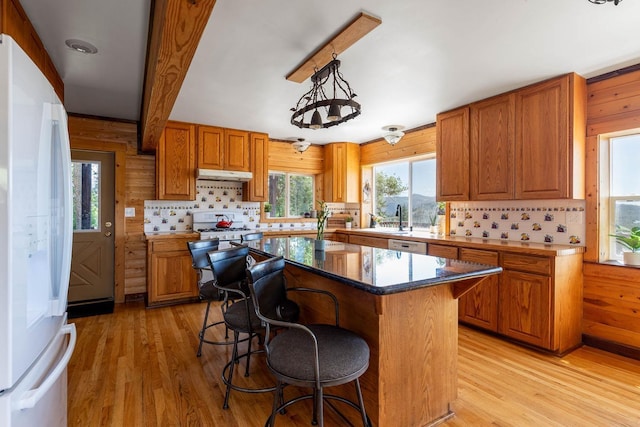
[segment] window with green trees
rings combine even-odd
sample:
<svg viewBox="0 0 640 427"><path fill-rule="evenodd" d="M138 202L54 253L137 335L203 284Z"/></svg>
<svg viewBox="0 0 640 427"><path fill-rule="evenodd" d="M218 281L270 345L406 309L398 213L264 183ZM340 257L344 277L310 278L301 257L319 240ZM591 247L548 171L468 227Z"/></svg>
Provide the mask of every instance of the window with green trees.
<svg viewBox="0 0 640 427"><path fill-rule="evenodd" d="M383 226L395 227L400 226L397 207L401 206L403 227L428 228L436 215L438 206L435 197L436 192L435 165L437 161L433 158L419 160L375 165L374 170L374 213L378 219L378 223Z"/></svg>
<svg viewBox="0 0 640 427"><path fill-rule="evenodd" d="M302 217L312 209L314 205L314 175L309 175L281 172L269 172L269 202L272 206L271 217L273 218Z"/></svg>

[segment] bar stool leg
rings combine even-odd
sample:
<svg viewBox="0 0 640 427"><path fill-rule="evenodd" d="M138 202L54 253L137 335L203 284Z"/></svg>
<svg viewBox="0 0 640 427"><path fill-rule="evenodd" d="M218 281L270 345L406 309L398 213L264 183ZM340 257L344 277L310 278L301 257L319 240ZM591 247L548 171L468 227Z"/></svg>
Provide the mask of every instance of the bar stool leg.
<svg viewBox="0 0 640 427"><path fill-rule="evenodd" d="M207 303L207 305L205 313L203 325L199 335L199 339L200 339L199 345L197 353L197 357L201 356L202 347L204 342L204 336L207 328L207 324L210 307L211 301L210 299Z"/></svg>

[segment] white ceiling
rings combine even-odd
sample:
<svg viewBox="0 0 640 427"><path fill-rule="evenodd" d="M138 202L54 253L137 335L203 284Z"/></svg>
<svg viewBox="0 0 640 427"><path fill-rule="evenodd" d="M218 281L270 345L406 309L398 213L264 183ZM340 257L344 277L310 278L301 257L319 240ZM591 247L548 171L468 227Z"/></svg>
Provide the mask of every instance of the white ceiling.
<svg viewBox="0 0 640 427"><path fill-rule="evenodd" d="M169 119L266 132L273 138L286 140L302 137L315 144L336 141L366 142L381 137L385 125L396 124L411 128L433 123L438 112L574 70L587 78L640 62L640 0L623 0L617 7L610 3L598 6L586 0L396 0L326 0L320 1L262 0L218 0ZM135 120L139 120L150 0L21 0L64 80L67 109L71 112ZM291 108L310 87L309 79L301 84L286 81L285 76L362 10L381 19L383 23L337 58L342 61L341 71L362 104L362 115L330 129L300 129L290 124ZM88 56L71 51L63 44L66 38L85 39L99 48L98 55Z"/></svg>

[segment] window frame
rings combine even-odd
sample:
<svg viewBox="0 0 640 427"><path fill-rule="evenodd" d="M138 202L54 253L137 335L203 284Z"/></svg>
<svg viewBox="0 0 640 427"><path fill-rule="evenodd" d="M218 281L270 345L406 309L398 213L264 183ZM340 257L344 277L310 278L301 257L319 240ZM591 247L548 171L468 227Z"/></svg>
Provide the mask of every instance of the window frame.
<svg viewBox="0 0 640 427"><path fill-rule="evenodd" d="M290 210L291 201L290 186L290 177L294 177L294 176L311 178L312 184L311 195L312 193L312 201L316 191L316 177L314 174L306 173L269 170L268 175L268 181L272 175L283 175L285 179L285 215L280 217L278 216L273 216L274 206L271 202L270 194L268 194L267 203L271 203L272 209L270 219L298 219L305 218L304 215L300 215L292 216L286 215ZM313 204L309 209L314 209Z"/></svg>
<svg viewBox="0 0 640 427"><path fill-rule="evenodd" d="M600 207L598 221L599 239L599 247L598 262L605 263L615 261L622 261L622 251L618 256L617 249L617 244L615 238L610 235L615 233L615 206L618 201L632 201L640 203L640 192L635 195L629 195L611 196L611 171L613 168L613 160L611 155L613 142L617 138L635 135L640 136L640 129L632 129L613 133L599 135L599 174L598 178Z"/></svg>
<svg viewBox="0 0 640 427"><path fill-rule="evenodd" d="M432 161L436 162L436 157L435 153L430 153L430 154L413 158L407 158L386 162L371 164L373 180L372 178L373 184L371 202L372 209L375 213L376 199L376 168L391 165L408 164L408 180L409 178L407 193L407 222L406 227L413 230L413 199L412 195L413 181L413 168L415 163L432 160ZM415 229L417 231L425 231L430 228L428 227ZM434 193L434 199L437 205L436 193ZM436 182L434 181L434 191L436 187ZM437 178L434 174L434 180Z"/></svg>

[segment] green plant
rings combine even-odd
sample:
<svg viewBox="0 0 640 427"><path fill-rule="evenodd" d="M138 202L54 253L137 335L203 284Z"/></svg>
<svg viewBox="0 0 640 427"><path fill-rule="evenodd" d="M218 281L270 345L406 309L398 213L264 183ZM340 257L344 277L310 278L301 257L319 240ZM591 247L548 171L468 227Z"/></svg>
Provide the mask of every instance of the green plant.
<svg viewBox="0 0 640 427"><path fill-rule="evenodd" d="M329 213L325 202L321 200L317 201L319 207L317 215L317 240L322 240L324 236L324 232Z"/></svg>
<svg viewBox="0 0 640 427"><path fill-rule="evenodd" d="M344 219L346 220L344 221L348 223L353 222L354 218L352 216L348 216Z"/></svg>
<svg viewBox="0 0 640 427"><path fill-rule="evenodd" d="M618 243L625 248L630 250L632 252L640 252L640 227L634 227L630 229L624 226L616 225L616 234L610 234L610 236L615 238Z"/></svg>
<svg viewBox="0 0 640 427"><path fill-rule="evenodd" d="M265 213L267 213L271 212L271 207L270 203L266 202L265 204L264 202L264 206L263 209Z"/></svg>
<svg viewBox="0 0 640 427"><path fill-rule="evenodd" d="M437 225L438 215L438 210L434 210L428 214L429 220L429 222L431 226L435 226Z"/></svg>

